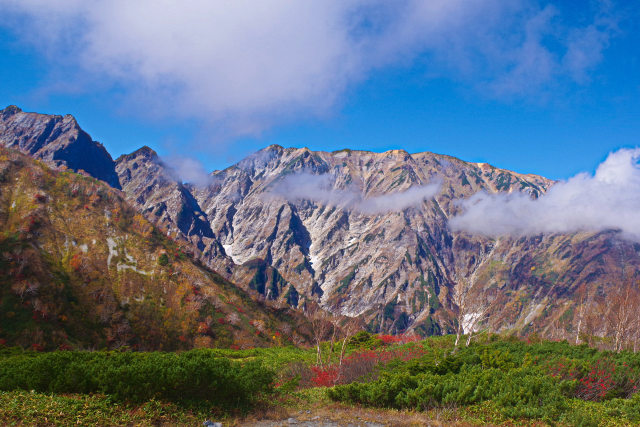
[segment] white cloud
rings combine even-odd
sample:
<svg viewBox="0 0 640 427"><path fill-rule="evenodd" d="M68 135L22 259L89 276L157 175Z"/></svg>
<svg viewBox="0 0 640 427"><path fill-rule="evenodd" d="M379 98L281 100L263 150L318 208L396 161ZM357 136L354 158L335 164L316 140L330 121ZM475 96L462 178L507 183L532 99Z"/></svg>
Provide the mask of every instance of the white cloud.
<svg viewBox="0 0 640 427"><path fill-rule="evenodd" d="M425 200L433 197L439 192L441 184L437 182L422 186L414 186L404 191L365 198L360 190L352 186L345 189L334 189L334 180L329 174L315 175L303 172L287 176L272 187L266 197L280 197L291 202L297 202L308 200L326 205L338 206L343 209L357 211L364 214L373 215L390 212L399 212L410 207L418 206Z"/></svg>
<svg viewBox="0 0 640 427"><path fill-rule="evenodd" d="M549 6L543 8L531 0L400 0L392 2L381 0L272 0L266 1L244 0L93 0L0 0L0 25L14 29L18 38L41 48L51 62L51 69L63 69L62 81L84 82L88 90L110 85L125 93L126 104L137 105L138 112L151 112L166 116L197 117L235 134L252 134L287 120L330 113L348 88L365 79L374 69L394 65L408 65L425 53L430 59L425 70L429 75L449 75L487 88L499 96L533 92L564 75L585 82L588 71L600 61L612 27L596 10L590 21L577 28L562 22L556 9Z"/></svg>
<svg viewBox="0 0 640 427"><path fill-rule="evenodd" d="M603 163L599 165L594 175L582 173L568 180L554 184L546 194L535 200L522 193L496 194L477 193L469 199L461 202L463 213L449 220L452 229L493 236L508 235L520 236L544 233L567 233L581 231L619 230L625 237L640 241L640 168L638 162L640 158L640 148L635 149L624 149L611 153Z"/></svg>
<svg viewBox="0 0 640 427"><path fill-rule="evenodd" d="M163 157L162 160L171 170L177 180L184 183L189 183L199 187L204 187L212 183L213 179L206 171L202 163L194 159L175 155Z"/></svg>
<svg viewBox="0 0 640 427"><path fill-rule="evenodd" d="M374 214L392 211L397 212L402 211L407 208L420 205L425 200L430 199L438 193L441 185L437 182L423 186L415 186L408 189L406 191L393 193L367 198L361 201L356 205L356 209L367 214Z"/></svg>

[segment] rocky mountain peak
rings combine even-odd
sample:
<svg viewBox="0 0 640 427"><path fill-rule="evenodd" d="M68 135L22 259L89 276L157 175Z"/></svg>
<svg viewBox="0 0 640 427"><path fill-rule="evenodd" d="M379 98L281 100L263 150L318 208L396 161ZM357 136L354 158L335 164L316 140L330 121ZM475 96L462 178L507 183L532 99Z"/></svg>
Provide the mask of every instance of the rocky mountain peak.
<svg viewBox="0 0 640 427"><path fill-rule="evenodd" d="M120 156L116 162L116 171L128 200L136 205L148 219L161 226L173 237L182 238L192 243L205 261L222 256L224 261L223 249L214 237L206 215L200 207L188 186L182 184L177 178L173 170L161 160L155 151L145 146L130 154ZM224 263L215 265L223 274L227 268Z"/></svg>
<svg viewBox="0 0 640 427"><path fill-rule="evenodd" d="M160 162L159 157L155 151L146 145L129 154L124 154L117 158L115 163L120 163L129 161L140 158L146 161L149 161L157 163Z"/></svg>
<svg viewBox="0 0 640 427"><path fill-rule="evenodd" d="M0 145L20 150L55 167L64 166L76 171L83 170L90 175L106 182L113 187L120 189L120 184L115 171L115 163L103 145L91 139L89 135L81 129L75 118L70 115L62 116L23 112L20 108L12 105L1 111L0 118Z"/></svg>
<svg viewBox="0 0 640 427"><path fill-rule="evenodd" d="M4 117L8 116L22 112L22 110L18 107L14 105L9 105L4 109L0 111L0 115L4 116Z"/></svg>
<svg viewBox="0 0 640 427"><path fill-rule="evenodd" d="M520 174L485 164L469 163L454 157L427 152L410 154L404 150L392 150L381 153L345 149L332 152L313 151L306 148L267 147L226 170L215 172L216 185L193 194L207 216L214 235L237 264L246 266L258 261L277 270L270 288L255 277L247 276L245 280L262 291L283 299L287 283L294 285L301 304L305 298L320 298L322 305L331 311L347 315L363 315L372 329L396 332L411 328L428 334L442 332L452 327L451 311L455 306L453 297L461 280L470 280L480 307L486 296L482 291L492 286L501 291L486 291L502 302L495 306L494 329L519 329L535 321L548 327L550 320L536 311L540 304L549 304L551 288L558 298L545 316L556 316L564 310L569 286L585 286L583 280L596 280L596 276L586 276L581 272L600 268L588 260L578 261L577 252L598 251L606 236L553 236L497 240L451 231L447 221L461 209L456 202L479 192L522 192L536 198L545 193L554 182L538 175ZM532 295L529 305L511 306L511 294ZM555 261L559 257L574 257L575 265ZM553 277L562 277L556 289L551 281ZM559 247L569 250L574 255L560 254ZM540 272L554 270L548 276ZM574 278L581 284L570 284ZM533 263L541 263L532 270Z"/></svg>
<svg viewBox="0 0 640 427"><path fill-rule="evenodd" d="M242 170L249 174L254 174L257 169L261 171L269 167L268 166L273 160L281 157L285 151L283 147L277 144L273 144L250 155L230 168ZM214 176L219 175L222 171L215 171L211 174Z"/></svg>

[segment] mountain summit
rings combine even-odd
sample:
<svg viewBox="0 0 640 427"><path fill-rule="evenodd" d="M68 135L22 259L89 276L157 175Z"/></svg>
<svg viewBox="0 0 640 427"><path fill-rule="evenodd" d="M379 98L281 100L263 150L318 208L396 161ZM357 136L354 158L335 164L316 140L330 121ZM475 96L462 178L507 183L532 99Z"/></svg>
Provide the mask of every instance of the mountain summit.
<svg viewBox="0 0 640 427"><path fill-rule="evenodd" d="M120 185L115 169L115 164L112 158L102 144L92 140L90 136L82 130L73 116L69 115L62 116L33 113L26 113L16 106L11 105L0 111L0 145L17 149L33 157L44 161L57 167L64 166L76 171L83 170L90 175L106 182L113 187L120 189Z"/></svg>

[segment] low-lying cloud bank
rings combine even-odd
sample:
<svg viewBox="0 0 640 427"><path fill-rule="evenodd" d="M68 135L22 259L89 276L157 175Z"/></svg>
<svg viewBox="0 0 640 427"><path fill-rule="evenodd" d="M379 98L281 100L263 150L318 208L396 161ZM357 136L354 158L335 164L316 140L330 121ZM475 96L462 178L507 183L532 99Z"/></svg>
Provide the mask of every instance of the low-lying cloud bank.
<svg viewBox="0 0 640 427"><path fill-rule="evenodd" d="M328 205L332 205L366 214L379 214L389 212L398 212L410 207L417 206L425 200L433 197L439 192L441 184L437 182L422 186L413 186L406 191L365 198L360 190L354 187L349 187L345 189L335 189L331 175L315 175L304 172L288 176L273 186L268 194L272 197L282 197L291 202L296 202L307 200Z"/></svg>
<svg viewBox="0 0 640 427"><path fill-rule="evenodd" d="M449 220L451 229L495 237L503 235L520 236L548 233L568 233L580 231L600 231L612 229L619 230L624 237L640 242L640 148L634 149L623 149L609 154L606 160L599 165L594 175L582 173L566 181L557 183L544 195L535 201L524 193L494 194L479 193L466 200L460 202L463 213Z"/></svg>

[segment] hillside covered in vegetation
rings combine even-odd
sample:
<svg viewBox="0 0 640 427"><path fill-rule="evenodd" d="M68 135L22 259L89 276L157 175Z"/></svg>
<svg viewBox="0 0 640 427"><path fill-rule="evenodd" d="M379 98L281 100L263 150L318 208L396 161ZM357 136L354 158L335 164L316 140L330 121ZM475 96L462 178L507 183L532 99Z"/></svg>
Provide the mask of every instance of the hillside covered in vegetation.
<svg viewBox="0 0 640 427"><path fill-rule="evenodd" d="M121 192L94 178L67 171L54 171L43 163L12 150L0 147L0 344L30 347L37 350L70 349L112 349L126 347L138 350L174 350L198 347L251 347L305 341L304 325L298 314L287 309L270 308L248 297L246 293L193 259L187 246L168 238L128 204Z"/></svg>

